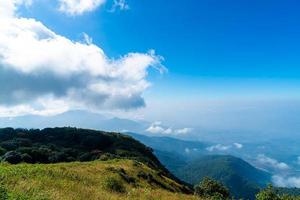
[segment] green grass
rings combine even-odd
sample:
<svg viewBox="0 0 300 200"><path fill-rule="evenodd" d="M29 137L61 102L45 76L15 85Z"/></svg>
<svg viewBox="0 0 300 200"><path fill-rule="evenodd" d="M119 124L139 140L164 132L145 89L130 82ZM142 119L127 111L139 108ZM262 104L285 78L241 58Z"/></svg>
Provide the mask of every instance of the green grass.
<svg viewBox="0 0 300 200"><path fill-rule="evenodd" d="M138 200L142 199L157 200L161 199L170 200L193 200L197 199L195 196L182 193L184 186L162 175L156 171L141 163L132 160L118 159L106 161L95 161L82 163L78 162L53 164L20 164L16 165L4 164L0 164L0 198L12 200L18 199L23 200L27 199L34 200L115 200L119 199Z"/></svg>

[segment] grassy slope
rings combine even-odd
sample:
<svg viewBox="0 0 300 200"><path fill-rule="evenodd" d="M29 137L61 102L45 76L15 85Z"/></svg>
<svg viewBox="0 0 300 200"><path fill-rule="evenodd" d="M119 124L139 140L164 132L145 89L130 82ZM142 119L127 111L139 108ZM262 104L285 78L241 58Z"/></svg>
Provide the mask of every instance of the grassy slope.
<svg viewBox="0 0 300 200"><path fill-rule="evenodd" d="M120 199L137 200L142 199L157 200L161 199L172 200L182 199L189 200L198 199L192 195L189 195L180 193L183 186L164 176L143 164L135 161L122 159L117 159L106 161L95 161L82 163L76 162L70 163L48 164L22 164L16 165L4 164L0 164L0 180L3 186L7 191L11 199L22 199L39 200L43 199L68 200L108 200ZM124 186L124 192L111 191L110 187L106 186L113 180ZM140 177L141 173L144 177Z"/></svg>

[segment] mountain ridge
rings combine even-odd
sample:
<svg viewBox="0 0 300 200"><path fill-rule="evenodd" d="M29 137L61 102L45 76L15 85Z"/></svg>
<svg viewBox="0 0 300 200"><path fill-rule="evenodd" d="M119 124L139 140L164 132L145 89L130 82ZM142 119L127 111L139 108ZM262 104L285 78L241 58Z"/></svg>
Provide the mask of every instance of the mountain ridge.
<svg viewBox="0 0 300 200"><path fill-rule="evenodd" d="M204 177L210 177L215 179L219 181L229 188L232 195L238 198L253 199L255 198L255 194L262 188L266 186L271 180L270 174L255 168L248 163L241 159L233 156L227 155L207 155L192 161L183 167L178 169L174 174L181 179L191 184L196 184L200 182Z"/></svg>
<svg viewBox="0 0 300 200"><path fill-rule="evenodd" d="M98 159L105 160L115 158L123 158L136 160L144 163L162 173L166 176L178 182L182 182L164 167L153 153L153 150L129 136L118 133L99 131L88 129L82 129L67 127L61 128L31 129L20 129L6 128L0 129L0 157L2 161L6 161L15 164L23 162L30 163L55 163L62 162L85 161L92 161ZM186 192L191 189L186 188Z"/></svg>

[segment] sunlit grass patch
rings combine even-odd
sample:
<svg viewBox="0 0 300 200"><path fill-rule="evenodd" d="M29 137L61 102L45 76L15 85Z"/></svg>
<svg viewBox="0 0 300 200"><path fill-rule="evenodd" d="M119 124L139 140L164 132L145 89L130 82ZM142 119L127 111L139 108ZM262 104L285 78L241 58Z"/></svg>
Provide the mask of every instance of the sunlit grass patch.
<svg viewBox="0 0 300 200"><path fill-rule="evenodd" d="M4 195L2 199L14 200L16 199L21 200L25 199L36 200L117 200L121 199L136 200L143 199L152 200L167 199L165 200L197 199L196 196L183 194L180 191L183 186L173 180L162 175L153 169L143 164L136 161L123 159L113 159L115 160L101 161L64 163L54 164L20 164L16 165L4 164L0 164L0 179L2 186L0 195ZM144 178L139 175L144 174Z"/></svg>

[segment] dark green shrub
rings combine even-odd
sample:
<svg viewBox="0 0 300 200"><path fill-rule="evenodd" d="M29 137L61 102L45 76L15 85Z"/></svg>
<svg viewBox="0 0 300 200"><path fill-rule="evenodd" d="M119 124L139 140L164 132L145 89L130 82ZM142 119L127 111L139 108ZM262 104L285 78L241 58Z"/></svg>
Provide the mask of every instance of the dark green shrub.
<svg viewBox="0 0 300 200"><path fill-rule="evenodd" d="M133 184L133 186L136 182L135 178L130 176L125 173L119 173L120 177L125 181L130 184Z"/></svg>
<svg viewBox="0 0 300 200"><path fill-rule="evenodd" d="M140 178L147 180L149 177L150 176L146 173L142 171L139 171L137 175L139 179Z"/></svg>
<svg viewBox="0 0 300 200"><path fill-rule="evenodd" d="M16 141L12 140L8 141L5 141L1 143L1 147L9 151L16 150L18 147L18 143Z"/></svg>
<svg viewBox="0 0 300 200"><path fill-rule="evenodd" d="M12 164L17 164L21 162L22 162L21 154L17 152L13 151L10 151L6 153L2 156L2 160L6 162L8 162Z"/></svg>
<svg viewBox="0 0 300 200"><path fill-rule="evenodd" d="M46 147L42 146L38 148L34 147L32 149L31 154L30 154L33 159L34 162L47 163L51 162L49 160L50 155L52 155L52 153L50 149Z"/></svg>
<svg viewBox="0 0 300 200"><path fill-rule="evenodd" d="M86 153L82 153L84 154L80 155L79 159L81 162L90 161L92 158L92 154L88 152Z"/></svg>
<svg viewBox="0 0 300 200"><path fill-rule="evenodd" d="M257 194L256 197L257 200L279 200L281 199L277 192L273 187L272 185L268 185L267 188L264 189Z"/></svg>
<svg viewBox="0 0 300 200"><path fill-rule="evenodd" d="M33 163L33 159L32 158L29 154L25 153L21 155L22 162L29 163Z"/></svg>
<svg viewBox="0 0 300 200"><path fill-rule="evenodd" d="M104 161L105 161L117 158L117 156L113 154L109 153L105 153L101 155L100 154L99 160Z"/></svg>
<svg viewBox="0 0 300 200"><path fill-rule="evenodd" d="M73 157L70 156L66 158L67 163L68 162L73 162L77 160Z"/></svg>
<svg viewBox="0 0 300 200"><path fill-rule="evenodd" d="M119 179L113 177L109 177L105 180L104 185L105 189L111 192L122 193L126 192L126 189L123 184Z"/></svg>
<svg viewBox="0 0 300 200"><path fill-rule="evenodd" d="M4 186L0 185L0 199L3 200L8 200L8 194L7 190Z"/></svg>
<svg viewBox="0 0 300 200"><path fill-rule="evenodd" d="M62 162L66 160L66 155L64 153L60 152L52 152L52 155L51 153L48 159L50 163L53 163Z"/></svg>
<svg viewBox="0 0 300 200"><path fill-rule="evenodd" d="M5 151L7 150L1 147L0 148L0 156L4 155L7 151Z"/></svg>
<svg viewBox="0 0 300 200"><path fill-rule="evenodd" d="M133 184L133 186L136 182L135 178L128 175L124 169L122 168L118 168L108 167L107 170L115 173L119 175L122 179L123 180L130 184Z"/></svg>
<svg viewBox="0 0 300 200"><path fill-rule="evenodd" d="M195 186L195 195L206 198L210 198L220 200L229 199L230 195L229 191L225 186L218 182L210 178L206 177L200 182L200 184Z"/></svg>
<svg viewBox="0 0 300 200"><path fill-rule="evenodd" d="M24 138L19 138L15 139L16 144L18 144L18 146L28 147L32 146L32 141L30 139Z"/></svg>

